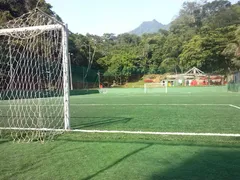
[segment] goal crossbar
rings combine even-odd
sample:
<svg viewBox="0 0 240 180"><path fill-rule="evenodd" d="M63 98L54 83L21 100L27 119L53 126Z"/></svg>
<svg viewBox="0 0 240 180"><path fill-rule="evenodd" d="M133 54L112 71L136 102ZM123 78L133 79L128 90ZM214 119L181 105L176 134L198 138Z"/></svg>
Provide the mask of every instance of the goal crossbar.
<svg viewBox="0 0 240 180"><path fill-rule="evenodd" d="M8 33L23 32L28 31L41 30L45 31L49 30L50 32L50 30L61 29L63 26L59 24L54 24L56 25L50 25L36 26L26 27L14 28L4 29L0 29L0 35L4 35Z"/></svg>

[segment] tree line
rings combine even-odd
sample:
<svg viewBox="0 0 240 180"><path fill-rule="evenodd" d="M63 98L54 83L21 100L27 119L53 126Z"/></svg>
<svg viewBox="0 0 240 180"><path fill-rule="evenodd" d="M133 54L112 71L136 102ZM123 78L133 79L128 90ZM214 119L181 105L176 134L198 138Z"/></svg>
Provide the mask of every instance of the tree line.
<svg viewBox="0 0 240 180"><path fill-rule="evenodd" d="M207 73L227 74L236 71L240 70L240 1L234 5L230 1L224 0L216 0L211 2L204 1L194 2L184 2L178 16L172 22L169 30L159 30L159 32L152 34L146 34L139 36L127 33L116 35L112 33L107 33L102 36L89 34L83 35L75 33L70 33L69 40L69 51L71 55L71 61L73 66L84 66L99 70L105 75L128 80L133 74L154 74L175 73L181 73L194 66ZM36 7L36 0L0 0L0 24L18 16ZM52 6L43 0L41 0L38 5L43 11L62 20L56 13L51 10Z"/></svg>

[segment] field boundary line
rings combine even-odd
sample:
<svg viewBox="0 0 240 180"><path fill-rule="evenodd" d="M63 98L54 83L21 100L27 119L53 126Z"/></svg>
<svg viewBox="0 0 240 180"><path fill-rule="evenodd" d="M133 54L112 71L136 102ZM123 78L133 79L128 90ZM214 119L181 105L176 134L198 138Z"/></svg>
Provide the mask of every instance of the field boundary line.
<svg viewBox="0 0 240 180"><path fill-rule="evenodd" d="M229 106L240 110L240 107L238 106L237 106L230 104Z"/></svg>
<svg viewBox="0 0 240 180"><path fill-rule="evenodd" d="M235 108L240 109L240 107L232 105L233 104L148 104L150 103L142 104L126 104L128 103L120 104L104 104L100 103L102 104L70 104L70 106L230 106ZM12 106L10 107L19 106L32 106L32 104L15 104L11 105L7 104L0 104L0 107L7 107ZM53 107L57 106L60 107L63 105L52 105L42 104L41 107Z"/></svg>
<svg viewBox="0 0 240 180"><path fill-rule="evenodd" d="M126 104L128 103L120 104L101 104L103 103L95 104L92 103L88 104L70 104L70 106L230 106L235 108L240 109L240 107L232 105L233 104L148 104L150 103L142 104ZM17 106L32 106L32 104L15 104L11 105L7 104L0 104L0 107ZM54 106L58 106L60 107L63 105L48 105L45 104L41 105L42 107L47 106L45 107L52 106L50 107Z"/></svg>
<svg viewBox="0 0 240 180"><path fill-rule="evenodd" d="M229 106L229 104L151 104L145 103L147 104L70 104L70 106Z"/></svg>
<svg viewBox="0 0 240 180"><path fill-rule="evenodd" d="M104 133L121 134L134 134L151 135L169 135L186 136L208 136L225 137L240 137L240 134L232 134L214 133L195 133L177 132L156 132L138 131L126 131L108 130L82 130L77 129L73 130L69 130L72 132L76 132L91 133Z"/></svg>
<svg viewBox="0 0 240 180"><path fill-rule="evenodd" d="M171 94L157 95L150 95L148 94L144 96L142 95L130 95L126 94L119 95L116 96L111 94L110 96L87 96L83 97L79 96L75 96L74 98L85 99L109 99L113 98L114 99L123 98L123 96L124 95L124 97L131 97L129 98L134 97L202 97L202 95L192 94L183 94L175 95ZM228 95L214 95L215 98L215 96L222 97L228 97L230 96ZM231 95L230 97L239 97L240 95L240 94L233 94L235 95ZM204 97L212 97L212 95L204 95ZM71 97L73 97L72 95Z"/></svg>
<svg viewBox="0 0 240 180"><path fill-rule="evenodd" d="M0 130L12 130L19 131L23 130L28 131L46 131L65 132L72 132L91 133L99 133L118 134L132 134L151 135L162 135L181 136L206 136L225 137L240 137L240 134L236 134L220 133L196 133L178 132L160 132L136 131L130 131L112 130L92 130L74 129L67 130L63 129L44 128L25 128L11 127L13 128L7 127L0 127Z"/></svg>

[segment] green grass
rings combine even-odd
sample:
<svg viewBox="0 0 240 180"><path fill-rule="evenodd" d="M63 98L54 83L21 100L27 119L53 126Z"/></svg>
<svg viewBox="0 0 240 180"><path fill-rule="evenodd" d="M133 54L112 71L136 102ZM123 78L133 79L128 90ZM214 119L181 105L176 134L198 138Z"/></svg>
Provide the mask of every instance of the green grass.
<svg viewBox="0 0 240 180"><path fill-rule="evenodd" d="M171 139L167 137L160 139L153 137L139 136L138 138L134 137L129 141L130 137L113 135L113 138L105 135L67 134L62 136L54 142L48 142L44 144L37 143L21 144L7 142L0 144L1 152L0 156L1 160L0 168L1 167L0 179L121 179L200 179L239 179L240 175L239 169L240 167L240 144L229 139L222 140L216 139L211 139L204 143L204 139L196 139L194 140L202 143L196 144L189 139L181 139L175 138Z"/></svg>
<svg viewBox="0 0 240 180"><path fill-rule="evenodd" d="M239 110L230 107L220 106L183 106L142 106L136 107L125 105L127 106L112 105L107 108L107 112L105 106L88 106L90 107L82 106L73 106L72 111L71 109L72 119L71 124L73 129L89 129L108 130L149 131L172 132L194 132L217 133L239 133L240 131ZM85 111L79 108L86 108Z"/></svg>
<svg viewBox="0 0 240 180"><path fill-rule="evenodd" d="M169 132L216 133L240 133L240 122L239 120L240 110L229 106L229 104L238 105L240 104L240 97L236 94L232 94L223 93L219 94L211 94L207 95L202 94L182 95L170 94L164 95L118 95L96 95L80 97L82 96L71 97L71 127L74 129L86 129L109 130L147 131Z"/></svg>
<svg viewBox="0 0 240 180"><path fill-rule="evenodd" d="M48 141L43 144L38 142L28 143L14 143L8 140L4 140L0 141L0 179L115 179L119 180L124 179L194 179L198 180L207 179L240 179L240 138L232 137L215 137L140 135L120 134L76 133L66 133L59 136L53 141ZM84 95L71 97L71 125L73 129L125 130L144 131L202 132L223 133L240 133L240 110L229 106L229 103L240 107L240 94L228 93L195 93L149 94L145 95L137 93L126 93L124 90L116 93ZM186 105L171 105L169 104L188 104ZM211 105L195 105L197 104L213 104Z"/></svg>

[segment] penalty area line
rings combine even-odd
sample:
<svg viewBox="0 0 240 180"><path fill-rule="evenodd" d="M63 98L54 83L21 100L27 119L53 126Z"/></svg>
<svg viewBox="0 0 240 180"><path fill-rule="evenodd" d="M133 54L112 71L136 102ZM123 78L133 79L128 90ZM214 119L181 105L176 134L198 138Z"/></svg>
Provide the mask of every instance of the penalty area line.
<svg viewBox="0 0 240 180"><path fill-rule="evenodd" d="M76 132L87 133L96 133L115 134L130 134L149 135L161 135L180 136L206 136L225 137L240 137L240 134L236 134L218 133L195 133L177 132L156 132L138 131L130 131L112 130L92 130L74 129L61 129L43 128L28 128L10 127L0 127L0 131L2 130L6 130L25 131L42 131L62 132L73 132L78 133Z"/></svg>
<svg viewBox="0 0 240 180"><path fill-rule="evenodd" d="M70 106L227 106L230 104L70 104Z"/></svg>
<svg viewBox="0 0 240 180"><path fill-rule="evenodd" d="M194 133L176 132L155 132L137 131L126 131L108 130L82 130L77 129L73 130L70 130L70 132L74 132L91 133L104 133L121 134L132 134L149 135L167 135L184 136L207 136L224 137L240 137L240 134L232 134L214 133Z"/></svg>
<svg viewBox="0 0 240 180"><path fill-rule="evenodd" d="M229 104L229 106L240 110L240 107L238 106L234 106L236 105Z"/></svg>

